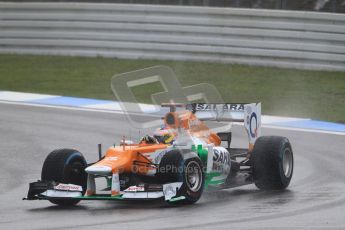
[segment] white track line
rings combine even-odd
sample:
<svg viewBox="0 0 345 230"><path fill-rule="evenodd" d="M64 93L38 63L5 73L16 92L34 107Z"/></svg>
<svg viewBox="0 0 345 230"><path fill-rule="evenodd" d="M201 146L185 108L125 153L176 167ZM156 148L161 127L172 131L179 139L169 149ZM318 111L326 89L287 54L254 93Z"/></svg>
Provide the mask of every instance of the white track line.
<svg viewBox="0 0 345 230"><path fill-rule="evenodd" d="M301 128L287 127L278 126L266 124L267 125L262 125L263 128L276 129L282 130L297 131L313 133L318 133L329 134L340 135L345 136L345 132L328 131L324 130L312 129L305 129Z"/></svg>
<svg viewBox="0 0 345 230"><path fill-rule="evenodd" d="M0 99L0 103L5 104L21 105L25 106L36 107L41 107L52 108L68 110L81 111L98 112L105 113L120 114L124 114L124 112L122 111L117 111L101 109L95 109L84 107L79 107L65 106L55 105L39 104L35 104L28 102L21 102L5 101L1 101Z"/></svg>
<svg viewBox="0 0 345 230"><path fill-rule="evenodd" d="M0 104L9 104L26 106L35 107L40 107L69 110L76 111L97 112L101 113L120 114L126 114L122 111L113 111L109 110L95 109L83 107L58 106L57 105L35 104L30 103L26 102L0 101ZM338 132L322 130L312 129L295 128L291 127L285 127L277 126L266 124L267 125L262 125L263 128L275 129L282 130L297 131L313 133L329 134L345 136L345 132ZM141 116L151 116L148 114L136 113L132 112L134 113L129 113L131 114ZM233 123L235 124L233 125L241 125L239 124Z"/></svg>

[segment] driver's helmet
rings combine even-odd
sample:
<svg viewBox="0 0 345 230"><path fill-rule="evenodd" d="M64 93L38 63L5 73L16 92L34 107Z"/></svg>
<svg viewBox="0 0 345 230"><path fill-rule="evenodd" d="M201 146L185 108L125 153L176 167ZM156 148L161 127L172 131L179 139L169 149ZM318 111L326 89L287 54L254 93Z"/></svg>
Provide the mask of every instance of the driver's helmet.
<svg viewBox="0 0 345 230"><path fill-rule="evenodd" d="M161 127L155 131L153 135L160 143L169 144L173 144L174 141L176 136L173 130L169 129L165 127Z"/></svg>
<svg viewBox="0 0 345 230"><path fill-rule="evenodd" d="M146 144L158 144L159 142L155 137L148 135L146 135L142 137L139 143L141 144L145 143Z"/></svg>

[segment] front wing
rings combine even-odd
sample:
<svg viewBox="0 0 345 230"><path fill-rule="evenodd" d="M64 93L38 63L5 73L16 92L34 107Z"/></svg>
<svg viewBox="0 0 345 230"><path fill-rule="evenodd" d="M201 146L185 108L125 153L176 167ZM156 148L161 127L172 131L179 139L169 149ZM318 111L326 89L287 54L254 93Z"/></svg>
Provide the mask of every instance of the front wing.
<svg viewBox="0 0 345 230"><path fill-rule="evenodd" d="M170 183L159 185L149 186L145 185L139 186L132 186L122 191L119 195L113 196L109 194L96 194L91 196L87 196L83 195L82 187L78 185L58 183L46 181L38 181L29 184L29 189L27 197L22 199L29 200L57 200L61 199L65 200L69 199L86 200L144 200L163 199L167 201L172 202L185 199L185 197L181 196L177 196L180 188L182 184L181 182Z"/></svg>

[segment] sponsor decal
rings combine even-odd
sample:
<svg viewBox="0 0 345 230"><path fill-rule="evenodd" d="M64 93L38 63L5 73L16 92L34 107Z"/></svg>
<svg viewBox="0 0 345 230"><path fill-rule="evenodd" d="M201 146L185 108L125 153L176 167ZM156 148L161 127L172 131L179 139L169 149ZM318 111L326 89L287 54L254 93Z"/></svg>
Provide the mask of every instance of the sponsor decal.
<svg viewBox="0 0 345 230"><path fill-rule="evenodd" d="M55 186L54 187L55 190L70 191L82 191L82 187L78 185L68 184L63 184L61 183Z"/></svg>
<svg viewBox="0 0 345 230"><path fill-rule="evenodd" d="M249 129L251 137L254 138L257 136L257 116L255 112L253 112L250 117L249 124ZM255 128L252 128L253 127Z"/></svg>
<svg viewBox="0 0 345 230"><path fill-rule="evenodd" d="M195 110L198 111L214 111L218 110L229 111L243 111L244 109L244 104L228 104L230 103L222 104L210 104L202 103L198 103L196 104L195 105Z"/></svg>
<svg viewBox="0 0 345 230"><path fill-rule="evenodd" d="M213 158L212 171L226 174L229 172L230 166L230 157L228 152L226 149L219 147L215 147L213 150Z"/></svg>
<svg viewBox="0 0 345 230"><path fill-rule="evenodd" d="M229 162L229 154L226 150L218 149L214 148L213 161L215 162L219 162L223 164L225 164Z"/></svg>
<svg viewBox="0 0 345 230"><path fill-rule="evenodd" d="M144 192L145 190L143 186L131 186L125 190L123 191L128 192Z"/></svg>
<svg viewBox="0 0 345 230"><path fill-rule="evenodd" d="M106 159L111 161L115 161L118 160L118 157L107 157Z"/></svg>

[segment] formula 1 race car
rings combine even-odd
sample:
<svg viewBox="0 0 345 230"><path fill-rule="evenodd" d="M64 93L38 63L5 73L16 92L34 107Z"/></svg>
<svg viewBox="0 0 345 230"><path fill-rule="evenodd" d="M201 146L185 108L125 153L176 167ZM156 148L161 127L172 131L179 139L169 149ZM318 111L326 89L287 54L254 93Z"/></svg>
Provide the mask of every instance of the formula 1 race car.
<svg viewBox="0 0 345 230"><path fill-rule="evenodd" d="M204 190L210 191L235 187L254 183L259 189L270 190L279 190L284 189L289 185L293 172L293 152L289 141L286 137L272 136L260 136L261 114L261 104L208 104L201 103L188 105L174 104L161 105L171 109L164 117L164 127L160 129L158 135L145 135L139 143L134 143L124 138L119 146L110 147L103 156L99 150L100 158L98 162L88 164L81 153L72 149L59 149L52 152L46 158L42 169L41 180L31 183L26 200L47 200L58 205L75 205L81 200L133 200L162 199L169 203L186 204L192 204L199 200ZM231 148L232 132L213 132L203 121L213 121L232 122L243 122L248 136L249 143L248 148ZM101 190L96 190L96 180L100 178L105 178L105 188Z"/></svg>

